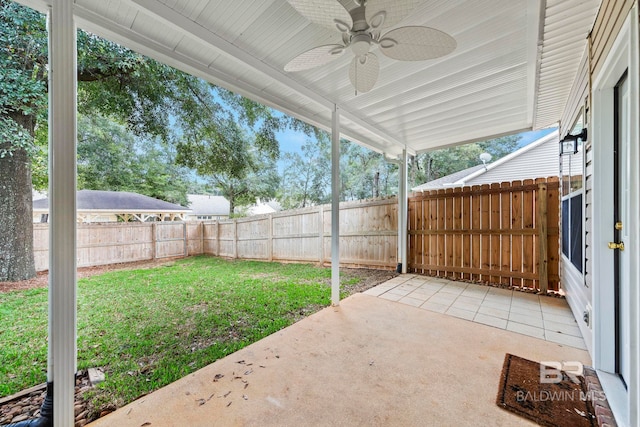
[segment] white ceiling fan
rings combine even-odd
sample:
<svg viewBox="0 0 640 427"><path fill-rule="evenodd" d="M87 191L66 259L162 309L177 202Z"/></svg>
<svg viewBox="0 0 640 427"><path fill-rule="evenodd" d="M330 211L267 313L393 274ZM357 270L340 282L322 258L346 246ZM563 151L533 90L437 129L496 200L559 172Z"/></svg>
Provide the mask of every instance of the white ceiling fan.
<svg viewBox="0 0 640 427"><path fill-rule="evenodd" d="M396 28L382 34L382 30L398 23L408 15L422 0L354 0L357 6L349 12L338 0L287 0L299 13L314 23L339 31L342 35L342 44L332 44L319 46L298 55L285 65L284 70L288 72L302 71L326 64L340 57L350 47L354 57L351 62L349 73L350 80L357 92L367 92L372 89L378 79L379 69L379 60L371 50L377 45L383 54L390 58L405 61L414 61L431 59L450 54L457 46L455 39L443 32L432 28L420 26L405 26Z"/></svg>

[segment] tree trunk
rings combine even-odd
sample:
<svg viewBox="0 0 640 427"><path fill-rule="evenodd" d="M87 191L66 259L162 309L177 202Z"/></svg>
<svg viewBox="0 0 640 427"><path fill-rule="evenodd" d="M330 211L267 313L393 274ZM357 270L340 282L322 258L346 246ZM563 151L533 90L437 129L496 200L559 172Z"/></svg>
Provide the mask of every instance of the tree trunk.
<svg viewBox="0 0 640 427"><path fill-rule="evenodd" d="M36 276L33 252L33 222L32 189L30 159L25 149L13 149L13 155L8 154L0 160L0 281L17 281L32 278ZM12 118L33 134L34 122L31 117L20 116ZM0 150L9 147L10 142L0 142Z"/></svg>
<svg viewBox="0 0 640 427"><path fill-rule="evenodd" d="M381 172L377 171L376 172L374 175L374 187L373 196L374 198L378 198L380 193L379 188L380 173Z"/></svg>

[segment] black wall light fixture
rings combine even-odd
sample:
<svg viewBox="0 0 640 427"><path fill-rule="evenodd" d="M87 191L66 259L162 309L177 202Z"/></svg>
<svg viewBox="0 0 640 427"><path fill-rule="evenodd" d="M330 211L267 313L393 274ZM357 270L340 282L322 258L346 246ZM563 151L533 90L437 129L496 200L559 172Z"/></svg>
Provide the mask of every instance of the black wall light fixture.
<svg viewBox="0 0 640 427"><path fill-rule="evenodd" d="M578 150L578 140L585 142L587 139L587 128L583 128L579 134L571 135L573 134L567 134L560 142L560 156L565 155L576 154Z"/></svg>

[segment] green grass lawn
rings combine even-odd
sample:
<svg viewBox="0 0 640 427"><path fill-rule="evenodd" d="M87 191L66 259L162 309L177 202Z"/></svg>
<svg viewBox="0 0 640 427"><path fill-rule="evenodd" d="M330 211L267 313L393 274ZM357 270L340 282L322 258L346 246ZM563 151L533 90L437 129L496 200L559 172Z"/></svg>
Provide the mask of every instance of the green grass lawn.
<svg viewBox="0 0 640 427"><path fill-rule="evenodd" d="M284 264L244 261L228 261L201 255L150 269L116 271L78 280L78 369L105 367L106 381L89 394L94 411L118 407L277 331L330 303L330 269L301 264ZM46 381L47 345L47 288L0 294L0 397ZM343 284L356 284L361 279L343 275Z"/></svg>

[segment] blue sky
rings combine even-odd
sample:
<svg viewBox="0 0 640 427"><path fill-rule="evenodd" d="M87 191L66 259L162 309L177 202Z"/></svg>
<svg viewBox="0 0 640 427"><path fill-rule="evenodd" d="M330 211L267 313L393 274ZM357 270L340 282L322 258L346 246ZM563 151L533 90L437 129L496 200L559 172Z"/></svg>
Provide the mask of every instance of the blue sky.
<svg viewBox="0 0 640 427"><path fill-rule="evenodd" d="M553 128L549 128L533 131L525 132L520 134L521 138L519 143L519 147L525 146L532 142L533 142L543 137L556 130L558 128L554 127Z"/></svg>

